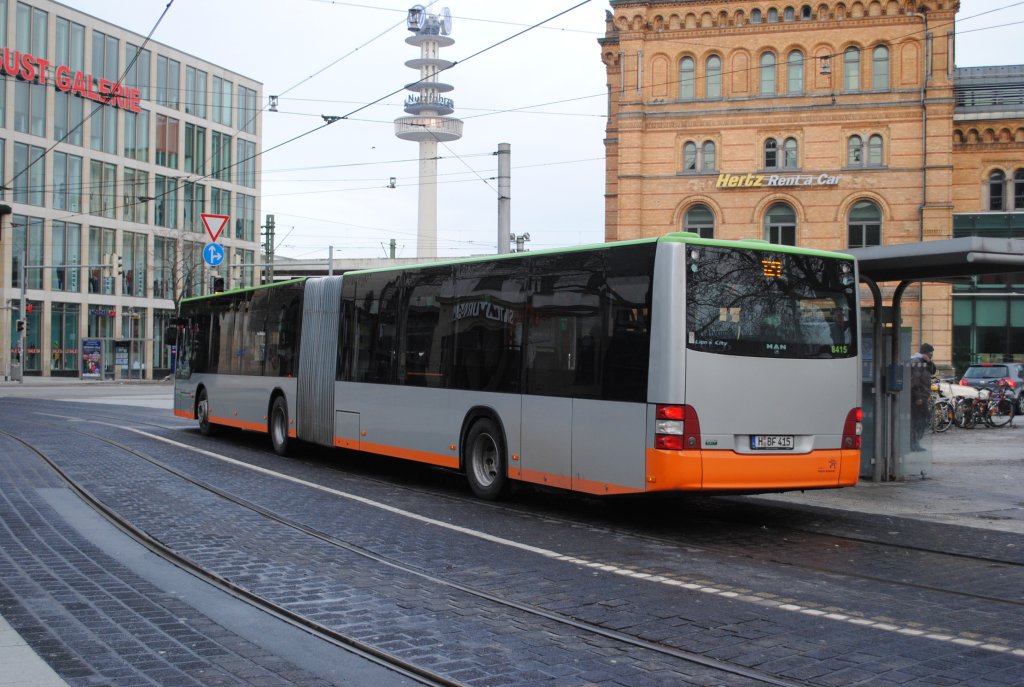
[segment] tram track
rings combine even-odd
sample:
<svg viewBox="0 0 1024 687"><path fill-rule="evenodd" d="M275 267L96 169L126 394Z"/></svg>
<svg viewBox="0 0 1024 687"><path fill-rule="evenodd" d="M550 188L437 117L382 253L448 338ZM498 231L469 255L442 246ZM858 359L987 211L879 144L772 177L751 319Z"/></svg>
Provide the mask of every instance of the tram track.
<svg viewBox="0 0 1024 687"><path fill-rule="evenodd" d="M756 683L786 687L807 687L810 683L785 678L638 637L577 619L561 613L501 597L487 591L441 577L343 540L233 494L136 449L109 438L78 430L68 430L128 453L206 492L305 536L398 571L497 606L605 639L657 654L664 658L696 665ZM0 430L0 434L20 443L42 460L77 494L90 506L124 532L161 557L226 591L240 600L331 643L398 671L425 685L460 686L464 684L422 666L416 665L328 627L248 590L172 549L130 522L98 498L58 465L55 460L19 437Z"/></svg>
<svg viewBox="0 0 1024 687"><path fill-rule="evenodd" d="M667 536L623 525L597 524L591 520L584 520L550 512L538 513L514 504L481 501L471 496L464 497L445 492L404 484L360 472L358 479L432 498L440 498L459 504L470 504L499 512L507 512L520 517L560 523L572 527L601 528L610 535L632 537L638 540L658 545L674 547L684 546L700 548L709 552L732 557L740 556L749 560L783 566L815 573L838 574L847 578L889 585L904 589L951 595L959 598L1024 607L1024 598L1015 599L967 591L950 586L941 586L918 583L895 577L854 571L847 565L832 565L799 560L794 556L784 556L777 550L767 553L738 548L735 538L726 546L686 534ZM881 541L872 537L822 532L807 528L773 522L772 529L778 533L791 532L813 538L812 546L825 550L838 548L844 543L866 546L893 553L885 555L890 559L901 552L910 552L947 557L988 567L985 572L990 574L993 566L1003 566L1017 570L1024 570L1024 563L1012 560L952 551L905 542L896 543ZM756 508L782 512L786 509L774 504L763 506L759 504ZM149 423L134 423L166 431L168 427ZM737 527L750 527L745 523L737 523ZM310 464L323 465L320 461ZM122 418L111 418L122 422Z"/></svg>
<svg viewBox="0 0 1024 687"><path fill-rule="evenodd" d="M648 531L621 525L596 524L591 520L584 520L550 512L537 513L513 504L483 501L471 496L464 496L403 484L361 473L359 479L421 495L513 514L519 517L560 523L571 527L602 528L610 535L632 537L643 542L672 547L684 546L698 547L709 552L727 556L740 556L749 560L783 566L815 573L838 574L847 578L889 585L904 589L949 595L970 600L1024 607L1024 598L1016 599L967 591L950 586L941 586L917 583L896 577L852 571L848 565L817 564L791 556L782 556L778 550L768 553L738 549L735 543L725 546L704 539L690 540L685 534L669 536L653 534ZM843 543L873 547L893 554L885 554L889 558L901 552L911 552L939 556L986 566L986 573L990 574L993 566L1003 566L1017 570L1024 570L1024 563L1007 559L952 551L905 542L895 543L851 534L825 533L811 529L773 523L771 528L776 532L790 532L814 538L813 545L824 550L838 548ZM755 508L782 512L786 510L778 505L759 505ZM736 526L749 527L745 522Z"/></svg>

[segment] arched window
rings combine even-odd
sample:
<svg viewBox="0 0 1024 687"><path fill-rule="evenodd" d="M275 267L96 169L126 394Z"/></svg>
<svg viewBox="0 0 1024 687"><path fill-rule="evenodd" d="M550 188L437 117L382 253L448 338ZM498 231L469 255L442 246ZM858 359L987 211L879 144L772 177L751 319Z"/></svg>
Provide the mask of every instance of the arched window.
<svg viewBox="0 0 1024 687"><path fill-rule="evenodd" d="M801 20L809 20L813 18L811 5L804 4L801 8Z"/></svg>
<svg viewBox="0 0 1024 687"><path fill-rule="evenodd" d="M999 170L991 172L989 179L989 205L988 210L993 211L1003 211L1005 208L1004 198L1005 184L1005 173Z"/></svg>
<svg viewBox="0 0 1024 687"><path fill-rule="evenodd" d="M868 144L867 162L868 166L874 166L879 167L883 165L883 141L880 135L876 134L869 137Z"/></svg>
<svg viewBox="0 0 1024 687"><path fill-rule="evenodd" d="M844 90L849 91L856 91L860 89L860 50L854 46L846 50L844 54L844 72L843 76L844 80L843 85Z"/></svg>
<svg viewBox="0 0 1024 687"><path fill-rule="evenodd" d="M684 172L688 173L697 172L709 172L714 171L716 163L716 147L714 142L709 140L705 142L698 147L697 143L691 141L684 143L683 158L683 164Z"/></svg>
<svg viewBox="0 0 1024 687"><path fill-rule="evenodd" d="M1015 172L1014 179L1014 209L1019 210L1024 210L1024 169L1020 169Z"/></svg>
<svg viewBox="0 0 1024 687"><path fill-rule="evenodd" d="M684 144L684 163L683 165L684 171L689 172L696 171L697 167L697 148L694 142L691 141Z"/></svg>
<svg viewBox="0 0 1024 687"><path fill-rule="evenodd" d="M679 78L679 95L680 99L687 100L694 98L694 60L690 57L685 57L680 61Z"/></svg>
<svg viewBox="0 0 1024 687"><path fill-rule="evenodd" d="M888 90L890 86L889 82L890 78L889 67L889 49L885 46L878 46L873 50L872 59L872 90Z"/></svg>
<svg viewBox="0 0 1024 687"><path fill-rule="evenodd" d="M803 92L804 70L804 57L802 51L795 50L790 52L787 58L787 93L792 94L799 94Z"/></svg>
<svg viewBox="0 0 1024 687"><path fill-rule="evenodd" d="M769 169L776 168L778 165L778 147L777 142L774 138L770 138L765 141L764 148L764 168Z"/></svg>
<svg viewBox="0 0 1024 687"><path fill-rule="evenodd" d="M860 136L854 135L848 139L848 156L847 167L859 167L863 165L863 142Z"/></svg>
<svg viewBox="0 0 1024 687"><path fill-rule="evenodd" d="M761 23L762 19L762 14L760 9L753 9L751 12L751 18L750 20L752 24L757 24Z"/></svg>
<svg viewBox="0 0 1024 687"><path fill-rule="evenodd" d="M785 8L784 13L784 21L791 22L795 20L795 9L791 6Z"/></svg>
<svg viewBox="0 0 1024 687"><path fill-rule="evenodd" d="M848 248L856 248L881 245L881 211L873 201L859 201L852 206L848 220Z"/></svg>
<svg viewBox="0 0 1024 687"><path fill-rule="evenodd" d="M787 138L784 142L784 150L783 167L789 169L797 168L798 164L798 145L795 138Z"/></svg>
<svg viewBox="0 0 1024 687"><path fill-rule="evenodd" d="M774 95L776 92L775 80L776 64L776 59L774 53L766 52L760 57L760 95Z"/></svg>
<svg viewBox="0 0 1024 687"><path fill-rule="evenodd" d="M764 218L765 239L772 243L786 245L796 245L796 215L794 211L788 204L779 202L772 205L768 210Z"/></svg>
<svg viewBox="0 0 1024 687"><path fill-rule="evenodd" d="M767 19L768 23L777 23L779 18L778 14L778 10L775 8L769 8L767 15Z"/></svg>
<svg viewBox="0 0 1024 687"><path fill-rule="evenodd" d="M708 58L706 62L706 98L721 98L721 58L713 55Z"/></svg>
<svg viewBox="0 0 1024 687"><path fill-rule="evenodd" d="M705 141L702 147L702 153L701 170L705 172L710 172L715 170L716 166L716 147L714 142L709 140L710 141Z"/></svg>
<svg viewBox="0 0 1024 687"><path fill-rule="evenodd" d="M714 215L708 206L702 204L698 204L691 207L686 211L683 222L683 230L699 234L703 238L714 238Z"/></svg>

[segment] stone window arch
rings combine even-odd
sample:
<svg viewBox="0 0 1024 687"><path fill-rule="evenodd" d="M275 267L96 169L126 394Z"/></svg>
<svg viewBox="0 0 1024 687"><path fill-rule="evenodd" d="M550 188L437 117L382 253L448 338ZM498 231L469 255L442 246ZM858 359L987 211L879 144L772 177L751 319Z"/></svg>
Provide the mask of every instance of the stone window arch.
<svg viewBox="0 0 1024 687"><path fill-rule="evenodd" d="M804 90L804 54L799 50L792 50L787 57L787 81L786 88L788 94L801 94Z"/></svg>
<svg viewBox="0 0 1024 687"><path fill-rule="evenodd" d="M887 46L876 46L872 53L872 90L889 90L890 86L890 74L889 51Z"/></svg>
<svg viewBox="0 0 1024 687"><path fill-rule="evenodd" d="M760 84L759 91L761 95L774 95L776 92L776 57L774 53L770 52L766 52L761 55L759 72L760 76Z"/></svg>
<svg viewBox="0 0 1024 687"><path fill-rule="evenodd" d="M679 76L679 97L683 100L692 100L695 96L695 71L693 58L687 56L680 59Z"/></svg>
<svg viewBox="0 0 1024 687"><path fill-rule="evenodd" d="M1001 170L995 170L989 174L988 187L988 211L1003 211L1006 209L1005 196L1005 186L1006 174Z"/></svg>
<svg viewBox="0 0 1024 687"><path fill-rule="evenodd" d="M708 206L704 204L696 204L688 208L684 216L682 230L697 233L703 238L714 238L715 220L714 214Z"/></svg>
<svg viewBox="0 0 1024 687"><path fill-rule="evenodd" d="M722 61L720 57L716 55L712 55L707 58L705 65L705 97L710 98L720 98L722 95Z"/></svg>
<svg viewBox="0 0 1024 687"><path fill-rule="evenodd" d="M877 204L869 200L863 200L857 202L851 207L847 221L848 233L848 248L856 248L881 245L882 214Z"/></svg>
<svg viewBox="0 0 1024 687"><path fill-rule="evenodd" d="M783 202L778 202L770 206L764 216L764 238L771 243L785 245L796 245L797 223L795 210L787 203Z"/></svg>
<svg viewBox="0 0 1024 687"><path fill-rule="evenodd" d="M855 47L850 47L844 52L843 59L843 89L846 91L856 91L860 90L860 49Z"/></svg>

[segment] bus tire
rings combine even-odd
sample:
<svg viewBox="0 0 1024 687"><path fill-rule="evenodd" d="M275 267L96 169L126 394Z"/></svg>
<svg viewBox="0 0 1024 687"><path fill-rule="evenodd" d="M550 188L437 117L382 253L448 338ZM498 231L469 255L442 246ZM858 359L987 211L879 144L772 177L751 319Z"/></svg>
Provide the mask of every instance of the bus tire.
<svg viewBox="0 0 1024 687"><path fill-rule="evenodd" d="M289 423L287 401L283 395L279 395L274 399L270 414L269 431L273 448L276 454L280 456L287 456L290 446L290 439L288 431Z"/></svg>
<svg viewBox="0 0 1024 687"><path fill-rule="evenodd" d="M464 443L464 467L471 490L479 498L487 500L496 500L502 498L508 490L507 465L507 457L504 438L496 422L489 418L480 418L473 423L466 435Z"/></svg>
<svg viewBox="0 0 1024 687"><path fill-rule="evenodd" d="M213 436L216 432L216 426L210 422L208 393L204 387L199 393L196 408L196 413L199 424L200 433L204 436Z"/></svg>

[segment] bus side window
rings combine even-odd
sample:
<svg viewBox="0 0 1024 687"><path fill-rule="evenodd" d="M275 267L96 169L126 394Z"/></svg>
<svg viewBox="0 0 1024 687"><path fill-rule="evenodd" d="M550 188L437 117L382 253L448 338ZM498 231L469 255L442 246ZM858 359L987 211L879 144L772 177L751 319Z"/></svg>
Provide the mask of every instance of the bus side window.
<svg viewBox="0 0 1024 687"><path fill-rule="evenodd" d="M401 325L402 339L400 347L401 354L399 381L407 385L443 388L448 384L448 362L445 356L443 342L452 335L452 323L449 309L443 309L449 317L442 318L442 295L446 290L450 294L452 290L452 268L446 267L425 270L407 275L401 308L403 321Z"/></svg>

